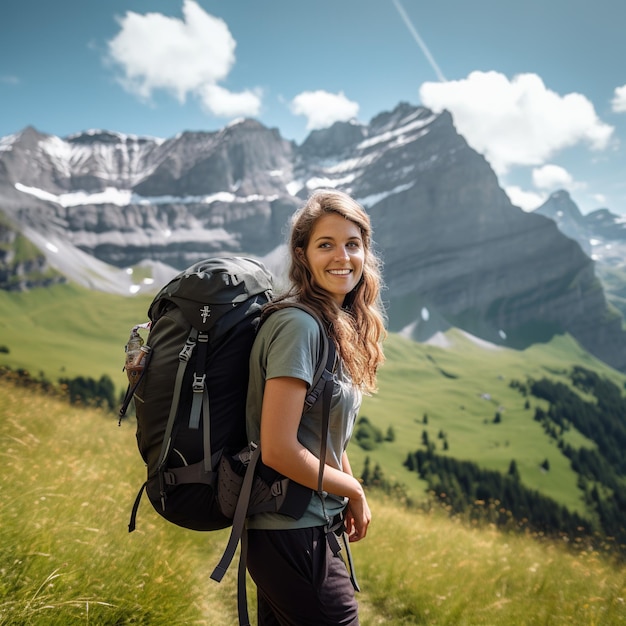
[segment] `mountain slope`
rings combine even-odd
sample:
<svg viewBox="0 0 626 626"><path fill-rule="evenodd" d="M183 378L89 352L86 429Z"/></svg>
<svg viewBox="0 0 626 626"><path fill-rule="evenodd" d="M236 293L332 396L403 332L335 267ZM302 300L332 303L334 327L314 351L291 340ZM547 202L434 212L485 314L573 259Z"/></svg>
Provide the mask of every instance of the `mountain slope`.
<svg viewBox="0 0 626 626"><path fill-rule="evenodd" d="M390 328L420 340L453 325L495 343L520 348L567 331L598 357L618 369L626 370L626 339L620 315L610 309L591 261L576 243L559 232L553 221L512 206L488 163L455 131L451 116L404 103L365 124L343 123L312 133L300 147L284 140L276 129L269 129L252 120L242 120L214 133L184 133L167 141L94 131L63 139L39 134L32 127L0 142L0 209L46 254L49 264L89 287L126 293L153 288L126 271L146 262L161 270L156 284L174 271L212 254L247 254L272 260L280 268L280 252L288 219L312 189L323 185L344 190L362 202L372 216L376 241L383 257Z"/></svg>

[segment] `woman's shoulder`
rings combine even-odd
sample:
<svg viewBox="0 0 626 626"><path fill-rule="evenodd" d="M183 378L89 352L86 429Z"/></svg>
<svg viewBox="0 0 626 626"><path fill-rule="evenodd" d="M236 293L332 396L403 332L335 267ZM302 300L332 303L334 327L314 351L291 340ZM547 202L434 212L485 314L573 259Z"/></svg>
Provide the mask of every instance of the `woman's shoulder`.
<svg viewBox="0 0 626 626"><path fill-rule="evenodd" d="M288 329L292 332L304 332L307 334L318 334L320 330L317 314L313 310L308 308L301 308L297 305L289 305L287 304L273 310L268 311L264 316L262 327L268 332L273 333L281 330Z"/></svg>
<svg viewBox="0 0 626 626"><path fill-rule="evenodd" d="M322 332L316 320L306 311L291 306L273 311L269 316L265 318L257 334L252 351L253 359L260 358L267 366L266 377L271 378L285 376L300 378L310 384L313 379L316 364L320 354Z"/></svg>

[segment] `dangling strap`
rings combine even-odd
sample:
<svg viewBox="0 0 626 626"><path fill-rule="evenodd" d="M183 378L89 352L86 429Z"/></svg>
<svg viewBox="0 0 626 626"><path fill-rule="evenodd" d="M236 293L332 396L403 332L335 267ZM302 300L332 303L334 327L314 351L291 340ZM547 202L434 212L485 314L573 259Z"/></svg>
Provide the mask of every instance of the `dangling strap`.
<svg viewBox="0 0 626 626"><path fill-rule="evenodd" d="M345 549L346 556L348 563L348 567L350 575L350 579L354 588L356 592L361 592L360 587L356 578L356 574L348 537L345 531L342 534L342 539Z"/></svg>
<svg viewBox="0 0 626 626"><path fill-rule="evenodd" d="M356 578L355 569L343 518L343 514L339 514L329 523L325 529L326 535L329 545L335 556L339 555L342 548L337 537L341 536L345 551L347 564L346 564L350 577L351 582L356 592L360 592L360 587Z"/></svg>
<svg viewBox="0 0 626 626"><path fill-rule="evenodd" d="M241 544L240 559L238 567L238 597L237 602L238 608L239 626L250 626L250 622L247 605L246 575L247 565L247 550L248 540L247 529L244 527L241 538Z"/></svg>
<svg viewBox="0 0 626 626"><path fill-rule="evenodd" d="M132 508L131 516L128 527L129 529L129 533L134 531L136 526L136 517L142 495L145 490L148 482L144 482L139 491L135 500L134 504Z"/></svg>
<svg viewBox="0 0 626 626"><path fill-rule="evenodd" d="M257 463L260 457L260 447L255 447L251 455L246 470L235 510L232 527L228 543L221 559L210 576L215 581L220 582L225 574L233 558L243 532Z"/></svg>

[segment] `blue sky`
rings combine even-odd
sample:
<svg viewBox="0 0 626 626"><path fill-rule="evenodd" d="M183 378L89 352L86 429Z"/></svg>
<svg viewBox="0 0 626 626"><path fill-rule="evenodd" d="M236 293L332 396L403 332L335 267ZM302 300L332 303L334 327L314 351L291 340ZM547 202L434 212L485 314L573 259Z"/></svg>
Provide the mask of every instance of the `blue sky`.
<svg viewBox="0 0 626 626"><path fill-rule="evenodd" d="M44 132L63 136L98 127L130 134L170 137L184 130L217 130L239 116L253 117L299 143L311 130L351 117L365 122L403 101L451 111L458 131L489 160L513 202L531 211L554 189L567 188L584 213L603 206L626 216L626 45L624 0L473 0L320 0L308 3L291 0L60 0L5 0L0 11L0 137L31 125Z"/></svg>

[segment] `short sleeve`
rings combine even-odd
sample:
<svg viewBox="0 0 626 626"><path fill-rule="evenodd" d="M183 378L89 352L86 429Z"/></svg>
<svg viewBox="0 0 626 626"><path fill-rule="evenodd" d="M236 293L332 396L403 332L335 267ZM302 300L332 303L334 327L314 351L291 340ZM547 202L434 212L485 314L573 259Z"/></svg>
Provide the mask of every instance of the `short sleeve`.
<svg viewBox="0 0 626 626"><path fill-rule="evenodd" d="M264 357L265 380L281 377L291 377L303 380L310 386L314 377L316 364L319 357L320 347L320 331L317 321L306 312L294 307L290 307L275 312L265 321L260 330L258 338L262 345L261 351Z"/></svg>

